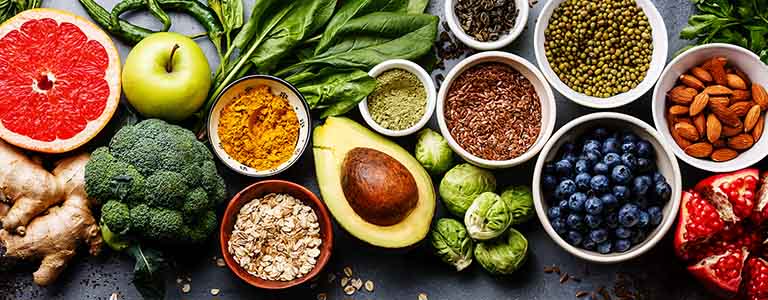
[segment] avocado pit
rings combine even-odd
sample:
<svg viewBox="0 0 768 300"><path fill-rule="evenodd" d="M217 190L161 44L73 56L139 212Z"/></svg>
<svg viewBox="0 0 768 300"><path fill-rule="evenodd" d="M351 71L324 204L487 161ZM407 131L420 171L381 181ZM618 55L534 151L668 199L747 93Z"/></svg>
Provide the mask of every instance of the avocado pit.
<svg viewBox="0 0 768 300"><path fill-rule="evenodd" d="M341 167L341 181L343 193L349 204L356 213L367 222L381 226L391 226L399 223L408 216L418 203L418 190L415 179L407 168L397 160L382 152L371 148L358 147L352 149L346 154Z"/></svg>

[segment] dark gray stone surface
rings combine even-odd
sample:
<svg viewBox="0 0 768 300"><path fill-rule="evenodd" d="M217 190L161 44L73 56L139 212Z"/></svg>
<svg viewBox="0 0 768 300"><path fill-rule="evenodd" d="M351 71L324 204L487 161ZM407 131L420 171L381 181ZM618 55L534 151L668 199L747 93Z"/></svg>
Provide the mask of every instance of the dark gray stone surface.
<svg viewBox="0 0 768 300"><path fill-rule="evenodd" d="M374 293L360 292L351 297L345 297L338 283L329 284L323 279L317 287L303 286L280 292L263 291L252 287L239 280L228 269L217 267L211 258L220 254L217 239L205 245L172 251L174 268L167 274L168 299L315 299L317 293L326 292L330 299L417 299L418 293L426 293L430 299L575 299L576 290L592 290L601 286L611 287L619 273L633 277L648 299L701 299L710 298L687 274L684 267L673 255L671 233L650 252L633 261L614 265L599 265L588 263L568 254L549 239L538 222L534 220L520 229L529 239L531 251L528 263L512 277L494 278L475 264L465 272L457 273L430 254L428 246L423 244L408 251L385 251L367 246L337 228L334 253L326 271L339 273L346 266L352 266L356 277L376 282ZM133 262L127 257L106 251L99 257L78 256L55 285L45 288L34 286L31 282L32 265L0 274L0 299L108 299L113 292L118 292L122 299L141 299L130 282ZM669 35L670 55L688 43L678 39L678 33L694 9L688 0L654 0L664 17ZM277 178L290 180L306 186L319 195L310 150L298 163ZM533 6L525 32L507 50L535 62L532 45L534 24L544 1ZM578 116L595 111L577 105L558 95L558 127ZM532 163L525 165L497 173L497 178L503 183L531 183ZM630 105L614 110L636 116L651 124L650 97L646 96ZM173 15L175 22L172 30L190 34L202 32L202 28L189 18ZM571 282L560 284L558 275L542 273L542 267L553 264L559 265L561 269L582 279L580 283ZM45 6L60 8L85 16L77 0L45 0ZM239 176L228 171L226 175L231 195L256 180ZM681 162L686 186L690 186L705 175ZM177 277L191 278L192 291L183 295L175 282ZM133 15L129 17L138 23L159 27L148 15ZM429 10L433 14L442 15L443 0L432 0ZM214 64L217 63L212 48L205 38L199 40ZM122 59L128 54L130 48L118 43ZM397 140L407 147L412 147L412 138ZM98 0L109 9L116 0ZM221 289L218 297L211 296L210 289ZM440 207L437 215L444 215L444 209ZM430 126L437 128L434 119ZM246 0L248 8L253 0ZM452 61L446 65L451 66L458 61Z"/></svg>

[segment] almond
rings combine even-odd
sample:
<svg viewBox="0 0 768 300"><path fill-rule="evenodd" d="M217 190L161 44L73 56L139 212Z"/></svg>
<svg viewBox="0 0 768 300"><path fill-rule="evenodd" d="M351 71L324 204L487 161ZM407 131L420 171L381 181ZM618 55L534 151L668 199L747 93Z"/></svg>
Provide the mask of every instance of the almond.
<svg viewBox="0 0 768 300"><path fill-rule="evenodd" d="M683 138L670 126L670 133L676 143L681 149L686 149L690 144L691 146L691 142Z"/></svg>
<svg viewBox="0 0 768 300"><path fill-rule="evenodd" d="M747 101L751 99L751 92L748 90L742 90L736 89L738 90L733 90L733 92L731 96L731 101L736 102L743 101Z"/></svg>
<svg viewBox="0 0 768 300"><path fill-rule="evenodd" d="M689 113L689 109L687 106L679 105L674 105L669 108L669 113L673 115L680 115L687 114Z"/></svg>
<svg viewBox="0 0 768 300"><path fill-rule="evenodd" d="M735 127L729 126L722 126L722 128L721 135L727 137L732 137L739 134L743 132L743 125L739 124L741 125Z"/></svg>
<svg viewBox="0 0 768 300"><path fill-rule="evenodd" d="M700 158L704 158L709 156L713 151L713 147L710 143L704 142L692 144L683 149L685 153L693 157Z"/></svg>
<svg viewBox="0 0 768 300"><path fill-rule="evenodd" d="M674 129L681 137L691 141L697 141L700 137L698 132L694 125L686 123L678 123L674 125Z"/></svg>
<svg viewBox="0 0 768 300"><path fill-rule="evenodd" d="M725 67L727 63L727 59L724 57L714 57L703 64L701 67L709 72L712 76L715 83L719 85L724 85L727 83Z"/></svg>
<svg viewBox="0 0 768 300"><path fill-rule="evenodd" d="M750 80L748 75L739 69L738 68L734 68L734 73L740 77L745 82L747 87L751 86L752 84L752 82Z"/></svg>
<svg viewBox="0 0 768 300"><path fill-rule="evenodd" d="M729 88L725 86L721 85L712 85L714 86L709 86L705 88L703 92L708 94L711 96L728 96L732 95L733 91Z"/></svg>
<svg viewBox="0 0 768 300"><path fill-rule="evenodd" d="M765 115L761 115L758 120L754 128L751 133L754 140L757 141L760 139L763 133L765 124Z"/></svg>
<svg viewBox="0 0 768 300"><path fill-rule="evenodd" d="M713 77L712 76L709 72L704 69L700 67L695 67L690 70L693 76L694 76L698 79L703 82L708 82L706 83L713 81Z"/></svg>
<svg viewBox="0 0 768 300"><path fill-rule="evenodd" d="M723 124L734 127L738 127L742 125L740 120L737 115L726 106L718 105L711 105L710 107L712 111Z"/></svg>
<svg viewBox="0 0 768 300"><path fill-rule="evenodd" d="M709 95L706 93L699 93L699 94L695 96L693 101L690 106L689 111L689 115L691 116L695 116L702 112L707 106L709 102Z"/></svg>
<svg viewBox="0 0 768 300"><path fill-rule="evenodd" d="M707 140L713 143L721 137L723 127L721 123L714 114L708 114L706 121L706 132Z"/></svg>
<svg viewBox="0 0 768 300"><path fill-rule="evenodd" d="M675 120L676 122L674 123L683 123L691 125L693 125L693 121L689 118L685 117L681 117L677 116Z"/></svg>
<svg viewBox="0 0 768 300"><path fill-rule="evenodd" d="M746 115L749 110L749 109L755 104L749 101L740 101L742 102L737 102L728 107L730 108L729 109L737 115L738 117L742 117Z"/></svg>
<svg viewBox="0 0 768 300"><path fill-rule="evenodd" d="M722 138L721 138L712 143L714 148L717 149L726 147L727 145L726 141Z"/></svg>
<svg viewBox="0 0 768 300"><path fill-rule="evenodd" d="M751 90L753 100L759 105L760 105L761 109L764 110L768 109L768 94L765 89L764 87L759 84L753 82Z"/></svg>
<svg viewBox="0 0 768 300"><path fill-rule="evenodd" d="M727 74L726 77L727 82L727 86L731 88L732 89L742 89L742 90L747 88L746 82L739 76L735 74Z"/></svg>
<svg viewBox="0 0 768 300"><path fill-rule="evenodd" d="M718 96L716 97L709 97L709 105L717 104L725 106L728 106L730 103L731 102L729 98L727 97L722 97Z"/></svg>
<svg viewBox="0 0 768 300"><path fill-rule="evenodd" d="M683 85L681 85L674 88L667 93L667 98L671 101L679 104L688 105L693 101L693 98L699 93L695 89L687 87Z"/></svg>
<svg viewBox="0 0 768 300"><path fill-rule="evenodd" d="M754 144L754 138L749 134L743 133L732 137L727 140L727 143L730 148L736 150L745 150L751 148Z"/></svg>
<svg viewBox="0 0 768 300"><path fill-rule="evenodd" d="M692 88L699 90L701 90L705 88L705 86L702 81L701 81L694 76L688 74L684 74L679 77L680 82L685 85Z"/></svg>
<svg viewBox="0 0 768 300"><path fill-rule="evenodd" d="M696 128L698 133L701 137L705 136L706 132L706 118L703 113L702 114L698 114L693 120L693 124L695 128Z"/></svg>
<svg viewBox="0 0 768 300"><path fill-rule="evenodd" d="M714 150L710 156L711 159L716 162L721 162L728 161L738 156L738 152L734 150L727 148L721 148L721 149Z"/></svg>
<svg viewBox="0 0 768 300"><path fill-rule="evenodd" d="M757 123L759 118L761 114L761 110L760 106L755 104L750 109L746 115L744 119L744 132L748 132L752 130Z"/></svg>

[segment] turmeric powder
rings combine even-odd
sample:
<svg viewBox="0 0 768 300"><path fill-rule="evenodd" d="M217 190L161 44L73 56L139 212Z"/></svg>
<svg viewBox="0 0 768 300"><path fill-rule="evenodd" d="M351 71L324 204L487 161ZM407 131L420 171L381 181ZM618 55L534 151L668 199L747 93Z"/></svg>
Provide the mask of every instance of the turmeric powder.
<svg viewBox="0 0 768 300"><path fill-rule="evenodd" d="M246 90L221 110L218 132L223 149L234 159L250 167L260 171L273 169L290 159L295 149L299 133L299 122L296 114L286 99L273 95L267 85L260 85Z"/></svg>

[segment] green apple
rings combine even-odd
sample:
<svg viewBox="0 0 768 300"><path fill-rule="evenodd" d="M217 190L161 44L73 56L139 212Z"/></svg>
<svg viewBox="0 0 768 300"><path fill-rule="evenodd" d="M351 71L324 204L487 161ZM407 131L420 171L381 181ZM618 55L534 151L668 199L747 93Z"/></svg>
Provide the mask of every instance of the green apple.
<svg viewBox="0 0 768 300"><path fill-rule="evenodd" d="M122 82L123 90L130 104L141 114L146 117L159 118L170 121L179 121L187 118L200 109L207 97L211 84L211 71L206 57L201 48L191 39L181 34L169 32L161 32L150 35L138 43L131 51L126 60L122 74Z"/></svg>

